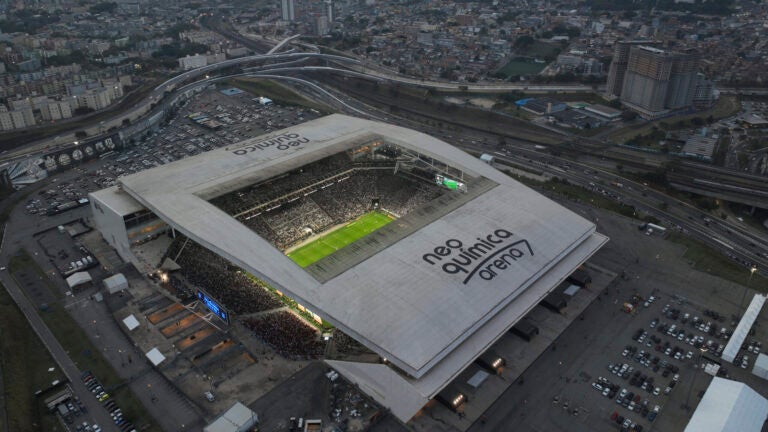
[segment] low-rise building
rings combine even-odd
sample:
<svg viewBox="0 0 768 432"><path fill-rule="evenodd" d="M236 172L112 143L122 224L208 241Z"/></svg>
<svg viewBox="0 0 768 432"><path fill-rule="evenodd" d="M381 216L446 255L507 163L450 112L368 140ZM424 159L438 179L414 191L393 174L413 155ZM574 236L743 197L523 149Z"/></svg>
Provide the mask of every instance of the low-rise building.
<svg viewBox="0 0 768 432"><path fill-rule="evenodd" d="M0 126L3 131L22 129L36 124L36 122L31 108L25 108L18 110L8 110L5 105L0 105Z"/></svg>
<svg viewBox="0 0 768 432"><path fill-rule="evenodd" d="M48 102L40 107L41 116L43 120L52 121L70 118L72 117L72 110L69 102L64 101L48 100Z"/></svg>
<svg viewBox="0 0 768 432"><path fill-rule="evenodd" d="M190 55L178 59L179 65L182 70L190 70L206 66L208 64L207 55L198 54L190 57Z"/></svg>

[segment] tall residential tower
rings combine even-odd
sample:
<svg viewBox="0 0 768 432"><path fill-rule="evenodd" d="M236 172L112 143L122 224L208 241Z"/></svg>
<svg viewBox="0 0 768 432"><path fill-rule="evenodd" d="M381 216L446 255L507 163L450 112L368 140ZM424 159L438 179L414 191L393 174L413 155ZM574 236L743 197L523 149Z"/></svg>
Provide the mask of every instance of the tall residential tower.
<svg viewBox="0 0 768 432"><path fill-rule="evenodd" d="M648 119L660 118L673 112L691 108L697 81L697 73L699 58L698 54L672 52L645 45L637 45L630 48L620 96L623 104L636 112L642 117Z"/></svg>
<svg viewBox="0 0 768 432"><path fill-rule="evenodd" d="M656 46L661 44L658 42L647 40L636 40L634 41L621 41L617 42L614 48L614 55L610 67L607 82L606 95L611 98L617 98L621 96L624 79L629 59L630 47L641 45L650 46Z"/></svg>
<svg viewBox="0 0 768 432"><path fill-rule="evenodd" d="M282 20L287 21L294 21L295 17L294 0L281 0L281 10Z"/></svg>

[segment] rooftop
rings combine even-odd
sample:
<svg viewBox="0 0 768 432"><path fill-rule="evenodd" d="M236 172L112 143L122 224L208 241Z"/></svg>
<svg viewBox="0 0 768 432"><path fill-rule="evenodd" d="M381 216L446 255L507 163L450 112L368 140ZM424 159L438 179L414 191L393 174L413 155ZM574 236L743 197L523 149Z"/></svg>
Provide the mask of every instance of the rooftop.
<svg viewBox="0 0 768 432"><path fill-rule="evenodd" d="M120 179L123 190L178 231L277 288L390 361L414 379L425 377L432 370L439 371L421 393L429 395L484 351L531 308L608 240L595 232L595 225L471 156L431 136L397 126L340 115L333 115ZM372 140L381 140L445 162L483 183L480 191L451 192L462 199L432 216L419 215L418 221L402 220L402 226L413 221L414 225L376 246L362 261L356 260L319 278L316 269L305 271L256 233L207 201L214 198ZM401 220L388 225L396 229Z"/></svg>

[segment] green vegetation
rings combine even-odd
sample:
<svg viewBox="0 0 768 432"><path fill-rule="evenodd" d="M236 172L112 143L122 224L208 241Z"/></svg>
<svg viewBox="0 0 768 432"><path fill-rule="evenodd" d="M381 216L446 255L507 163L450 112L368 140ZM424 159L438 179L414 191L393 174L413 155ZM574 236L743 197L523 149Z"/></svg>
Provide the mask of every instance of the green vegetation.
<svg viewBox="0 0 768 432"><path fill-rule="evenodd" d="M665 131L655 128L652 131L645 135L637 135L626 142L627 145L631 145L636 147L657 150L667 150L669 146L664 146L660 144L660 141L665 139L666 135Z"/></svg>
<svg viewBox="0 0 768 432"><path fill-rule="evenodd" d="M527 75L532 75L537 74L545 68L546 64L542 63L536 63L531 60L526 60L521 58L517 58L510 61L495 73L496 76L502 78L507 79L514 76Z"/></svg>
<svg viewBox="0 0 768 432"><path fill-rule="evenodd" d="M672 233L668 238L673 242L683 245L687 248L684 257L692 263L692 267L698 270L738 284L745 285L749 284L749 288L755 289L762 292L768 292L768 279L762 276L758 273L754 273L750 282L750 271L744 267L729 259L708 246L698 241L677 233Z"/></svg>
<svg viewBox="0 0 768 432"><path fill-rule="evenodd" d="M16 32L32 34L36 34L43 27L59 21L59 16L54 13L49 13L41 9L27 8L29 9L21 9L17 10L11 14L4 15L4 19L0 19L0 31L4 33L12 33Z"/></svg>
<svg viewBox="0 0 768 432"><path fill-rule="evenodd" d="M0 418L0 429L15 431L47 431L56 430L51 427L51 423L56 424L55 419L47 411L40 400L34 395L36 391L48 388L54 380L62 380L63 376L47 350L42 344L22 313L4 287L0 287L0 367L2 375L5 406L3 412L8 418ZM56 368L53 373L48 372L48 368Z"/></svg>
<svg viewBox="0 0 768 432"><path fill-rule="evenodd" d="M123 112L127 107L131 107L143 99L161 82L166 80L167 76L158 76L143 83L138 89L130 91L119 103L111 105L107 108L84 116L58 122L54 124L6 132L0 134L0 150L12 150L34 141L69 133L81 128L91 126L102 120L110 119L118 113Z"/></svg>
<svg viewBox="0 0 768 432"><path fill-rule="evenodd" d="M674 0L589 0L585 3L594 10L608 10L627 11L646 10L650 11L652 9L667 11L689 12L692 13L718 15L726 15L732 13L733 0L697 1L693 3L681 2Z"/></svg>
<svg viewBox="0 0 768 432"><path fill-rule="evenodd" d="M729 147L730 137L728 134L722 134L718 140L713 156L713 164L717 166L724 166L726 159Z"/></svg>
<svg viewBox="0 0 768 432"><path fill-rule="evenodd" d="M177 43L162 45L158 51L152 53L152 58L160 58L165 57L173 59L175 62L178 58L192 55L206 53L208 50L208 45L197 43L183 43L175 42Z"/></svg>
<svg viewBox="0 0 768 432"><path fill-rule="evenodd" d="M546 60L547 61L553 61L561 51L561 45L559 44L552 43L536 40L530 43L526 40L522 40L520 44L516 44L515 52L517 55L537 58Z"/></svg>
<svg viewBox="0 0 768 432"><path fill-rule="evenodd" d="M264 96L270 98L277 104L291 106L300 106L318 110L324 115L332 111L330 108L320 103L303 97L289 88L274 81L255 78L236 78L238 79L224 81L224 85L234 86L246 91L256 96Z"/></svg>
<svg viewBox="0 0 768 432"><path fill-rule="evenodd" d="M93 14L108 13L112 13L116 10L118 6L116 2L102 2L94 5L89 8L89 12Z"/></svg>
<svg viewBox="0 0 768 432"><path fill-rule="evenodd" d="M646 215L642 215L636 211L635 207L617 202L601 194L596 193L577 185L570 184L567 180L562 180L558 178L553 178L545 182L541 182L530 178L513 174L509 171L504 171L509 175L518 181L538 190L543 193L553 193L578 202L582 202L628 217L653 222L653 219Z"/></svg>
<svg viewBox="0 0 768 432"><path fill-rule="evenodd" d="M393 219L385 214L375 211L363 215L363 216L341 228L336 230L301 247L288 254L289 259L290 258L301 267L306 267L315 262L390 223Z"/></svg>
<svg viewBox="0 0 768 432"><path fill-rule="evenodd" d="M562 145L562 136L524 120L513 118L508 115L492 111L449 103L444 100L446 95L456 96L457 92L440 92L430 89L402 86L373 82L365 79L345 78L330 76L328 82L352 96L380 109L388 109L399 117L424 123L436 127L450 141L450 135L462 128L477 131L482 134L491 133L508 138L526 140L537 144L554 145ZM469 94L461 94L463 98Z"/></svg>
<svg viewBox="0 0 768 432"><path fill-rule="evenodd" d="M634 125L618 129L612 133L608 135L609 139L615 143L623 143L639 135L647 135L652 132L655 128L665 130L679 129L689 127L699 127L708 122L709 123L734 115L740 111L740 104L737 98L729 96L721 96L713 107L705 111L691 114L671 117L645 123L639 126Z"/></svg>
<svg viewBox="0 0 768 432"><path fill-rule="evenodd" d="M78 64L82 66L87 66L89 61L85 54L79 50L72 50L69 54L65 55L55 55L47 58L46 61L47 65L54 66L61 66L65 65Z"/></svg>
<svg viewBox="0 0 768 432"><path fill-rule="evenodd" d="M145 410L143 405L127 387L125 383L92 343L84 331L65 309L61 300L53 304L48 304L46 310L39 312L41 317L61 345L66 349L74 363L82 370L90 370L101 382L110 394L122 408L127 418L144 430L160 432L160 428L155 424L153 419ZM26 251L20 250L9 264L9 269L13 274L17 271L24 270L37 274L45 274L42 270ZM57 298L61 299L62 295L60 291L53 286L47 277L42 277L42 281Z"/></svg>
<svg viewBox="0 0 768 432"><path fill-rule="evenodd" d="M179 23L167 29L164 33L166 36L174 38L175 40L179 40L179 33L190 30L195 30L199 28L193 24L189 23Z"/></svg>

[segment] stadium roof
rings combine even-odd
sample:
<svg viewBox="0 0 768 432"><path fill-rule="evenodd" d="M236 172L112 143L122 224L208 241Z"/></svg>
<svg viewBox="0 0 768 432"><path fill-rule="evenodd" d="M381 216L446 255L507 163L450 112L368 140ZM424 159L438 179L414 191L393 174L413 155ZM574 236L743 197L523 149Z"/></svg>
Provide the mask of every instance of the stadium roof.
<svg viewBox="0 0 768 432"><path fill-rule="evenodd" d="M431 369L443 370L422 393L430 394L472 361L608 240L596 232L593 224L457 148L426 134L397 126L340 115L333 115L119 179L123 190L183 234L271 284L393 363L413 378L425 376ZM207 200L275 176L323 158L376 140L394 144L442 161L481 181L483 189L467 194L433 220L423 220L390 243L378 244L373 254L323 278L316 270L304 271L279 250ZM114 194L116 200L125 199L124 194Z"/></svg>
<svg viewBox="0 0 768 432"><path fill-rule="evenodd" d="M731 431L748 432L757 432L761 431L768 415L768 400L743 383L715 377L709 386L684 432L727 432Z"/></svg>

